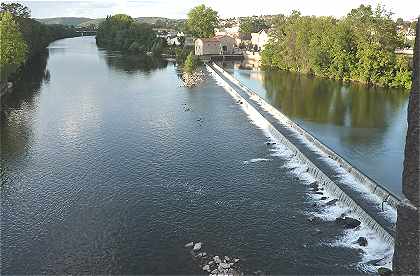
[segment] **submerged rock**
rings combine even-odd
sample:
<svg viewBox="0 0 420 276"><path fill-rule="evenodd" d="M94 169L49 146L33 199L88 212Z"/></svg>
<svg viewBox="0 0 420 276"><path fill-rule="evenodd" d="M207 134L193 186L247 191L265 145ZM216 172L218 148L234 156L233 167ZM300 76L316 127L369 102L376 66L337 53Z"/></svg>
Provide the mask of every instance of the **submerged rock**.
<svg viewBox="0 0 420 276"><path fill-rule="evenodd" d="M361 246L367 246L368 242L366 238L364 237L359 237L357 241L357 243Z"/></svg>
<svg viewBox="0 0 420 276"><path fill-rule="evenodd" d="M336 222L337 223L344 226L344 228L348 229L352 229L357 227L360 226L361 222L359 220L349 217L340 217L335 220Z"/></svg>

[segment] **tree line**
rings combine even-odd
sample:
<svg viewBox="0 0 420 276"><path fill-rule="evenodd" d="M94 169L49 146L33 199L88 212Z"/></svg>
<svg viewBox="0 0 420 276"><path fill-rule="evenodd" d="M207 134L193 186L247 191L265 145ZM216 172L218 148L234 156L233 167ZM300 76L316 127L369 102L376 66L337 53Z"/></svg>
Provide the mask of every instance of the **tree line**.
<svg viewBox="0 0 420 276"><path fill-rule="evenodd" d="M342 19L337 19L330 17L301 16L299 12L295 11L288 17L282 15L274 19L272 30L270 34L271 38L262 53L262 63L264 67L307 73L323 77L346 81L350 80L387 87L402 87L407 89L411 87L411 73L409 61L407 57L395 54L395 49L403 45L405 40L397 34L397 23L391 19L391 14L379 6L374 10L369 6L362 5L358 8L354 9Z"/></svg>
<svg viewBox="0 0 420 276"><path fill-rule="evenodd" d="M0 10L0 33L1 37L0 44L0 60L1 80L4 81L11 77L29 58L39 53L53 41L64 38L78 36L75 28L73 27L55 24L56 25L47 25L30 18L30 10L24 5L17 3L1 3Z"/></svg>
<svg viewBox="0 0 420 276"><path fill-rule="evenodd" d="M150 24L136 22L132 17L124 14L118 14L111 16L107 16L105 20L99 24L97 31L96 40L97 45L100 47L126 52L144 54L148 52L151 52L156 55L160 54L166 45L166 41L157 37L155 32Z"/></svg>

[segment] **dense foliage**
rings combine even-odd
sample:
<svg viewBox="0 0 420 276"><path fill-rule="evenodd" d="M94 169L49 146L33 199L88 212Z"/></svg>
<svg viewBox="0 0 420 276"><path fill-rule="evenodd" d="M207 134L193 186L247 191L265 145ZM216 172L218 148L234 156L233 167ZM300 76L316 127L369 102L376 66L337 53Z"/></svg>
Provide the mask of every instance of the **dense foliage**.
<svg viewBox="0 0 420 276"><path fill-rule="evenodd" d="M0 61L0 65L3 67L14 67L14 71L18 66L25 62L27 58L39 53L53 41L61 38L77 36L76 28L60 25L46 25L30 18L30 10L24 5L17 3L1 3L0 10L0 14L2 18L2 22L3 28L1 33L2 53L2 57ZM10 45L15 45L15 49L13 53L9 51L11 47L3 49L3 45ZM9 75L12 71L6 69L6 74L2 74L2 80ZM15 28L10 25L15 23ZM20 41L20 38L23 38L24 42Z"/></svg>
<svg viewBox="0 0 420 276"><path fill-rule="evenodd" d="M19 28L17 24L13 18L12 14L8 12L0 13L0 35L1 39L0 42L0 65L5 66L24 63L27 51L27 46L23 38L21 33L19 32ZM0 69L5 70L5 67Z"/></svg>
<svg viewBox="0 0 420 276"><path fill-rule="evenodd" d="M98 46L111 49L134 53L145 53L151 51L155 53L161 52L164 42L157 38L155 33L152 28L151 25L143 23L137 23L134 19L127 15L122 14L118 14L106 18L99 26L97 32L96 41Z"/></svg>
<svg viewBox="0 0 420 276"><path fill-rule="evenodd" d="M262 53L262 62L264 66L293 71L313 74L319 76L343 80L353 80L383 86L411 88L411 73L408 59L402 56L398 56L394 53L395 49L403 44L403 40L397 35L396 24L391 18L391 14L379 7L374 12L370 6L361 5L360 7L351 11L345 18L338 20L331 17L301 16L299 12L294 11L289 17L279 16L274 21L274 25L270 40Z"/></svg>
<svg viewBox="0 0 420 276"><path fill-rule="evenodd" d="M200 61L197 56L194 55L193 52L190 52L185 61L183 67L183 69L185 72L190 74L194 72L200 64Z"/></svg>
<svg viewBox="0 0 420 276"><path fill-rule="evenodd" d="M203 4L198 6L197 6L189 11L187 20L186 25L187 29L194 37L207 38L214 36L214 30L218 25L218 20L219 20L217 11L214 10L209 7L207 7Z"/></svg>
<svg viewBox="0 0 420 276"><path fill-rule="evenodd" d="M240 33L243 35L250 35L251 33L255 33L261 31L259 30L265 29L269 27L266 22L263 18L253 17L248 17L243 19L242 19L240 23Z"/></svg>

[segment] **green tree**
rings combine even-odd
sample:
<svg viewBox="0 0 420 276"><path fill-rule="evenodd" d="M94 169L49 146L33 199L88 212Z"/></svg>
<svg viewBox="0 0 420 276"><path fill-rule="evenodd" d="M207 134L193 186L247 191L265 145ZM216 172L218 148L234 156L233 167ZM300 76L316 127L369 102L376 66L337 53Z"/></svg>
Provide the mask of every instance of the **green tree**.
<svg viewBox="0 0 420 276"><path fill-rule="evenodd" d="M189 11L188 16L187 23L187 28L191 34L195 37L208 38L214 36L214 30L218 25L218 13L214 10L209 7L207 7L203 4L196 7Z"/></svg>
<svg viewBox="0 0 420 276"><path fill-rule="evenodd" d="M263 29L268 28L268 26L266 23L264 19L255 17L248 17L243 19L242 19L240 23L240 33L243 35L251 35L249 34L254 33L258 32Z"/></svg>
<svg viewBox="0 0 420 276"><path fill-rule="evenodd" d="M289 17L279 16L273 20L274 26L273 30L270 34L271 38L262 53L262 65L269 67L311 74L319 76L341 80L351 80L383 86L396 87L410 87L411 83L410 76L411 72L408 62L395 54L395 48L403 46L403 41L397 33L397 23L390 18L392 14L379 5L374 11L371 6L362 5L352 11L344 18L339 20L329 17L301 16L300 12L294 11Z"/></svg>
<svg viewBox="0 0 420 276"><path fill-rule="evenodd" d="M184 64L183 68L186 73L190 74L194 72L199 65L199 61L197 57L192 53L194 52L190 52L190 53L187 57L184 63Z"/></svg>
<svg viewBox="0 0 420 276"><path fill-rule="evenodd" d="M5 73L7 77L10 66L17 66L21 64L25 61L27 52L27 46L20 32L17 24L14 20L12 14L8 12L2 12L0 15L0 63L2 71L6 71Z"/></svg>
<svg viewBox="0 0 420 276"><path fill-rule="evenodd" d="M29 8L19 3L1 3L0 9L0 13L7 12L11 13L14 17L30 18L30 12Z"/></svg>

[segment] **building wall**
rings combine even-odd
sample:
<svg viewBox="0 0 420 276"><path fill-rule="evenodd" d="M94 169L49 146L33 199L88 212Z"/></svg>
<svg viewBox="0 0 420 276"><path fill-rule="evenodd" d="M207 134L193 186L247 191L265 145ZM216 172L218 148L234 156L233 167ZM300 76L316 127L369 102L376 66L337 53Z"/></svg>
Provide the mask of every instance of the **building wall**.
<svg viewBox="0 0 420 276"><path fill-rule="evenodd" d="M221 46L219 41L208 41L200 39L197 39L195 42L195 55L216 55L220 53Z"/></svg>

